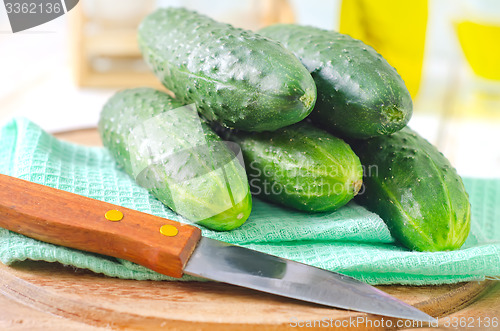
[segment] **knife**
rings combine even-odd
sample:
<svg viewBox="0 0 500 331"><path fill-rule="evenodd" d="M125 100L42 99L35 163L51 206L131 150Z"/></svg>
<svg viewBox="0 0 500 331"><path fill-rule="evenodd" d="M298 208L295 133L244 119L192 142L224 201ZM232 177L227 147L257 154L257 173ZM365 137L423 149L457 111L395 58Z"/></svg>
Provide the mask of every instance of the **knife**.
<svg viewBox="0 0 500 331"><path fill-rule="evenodd" d="M186 274L249 288L282 296L329 306L398 318L435 322L434 318L376 288L348 276L219 241L203 237L199 228L167 219L12 177L0 174L0 227L45 242L131 261L168 276L179 278Z"/></svg>

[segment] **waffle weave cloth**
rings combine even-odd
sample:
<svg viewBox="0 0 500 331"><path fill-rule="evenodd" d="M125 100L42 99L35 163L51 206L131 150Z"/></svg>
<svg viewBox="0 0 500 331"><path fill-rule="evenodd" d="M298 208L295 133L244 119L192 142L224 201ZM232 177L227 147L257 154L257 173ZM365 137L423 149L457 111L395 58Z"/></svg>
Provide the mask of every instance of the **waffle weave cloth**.
<svg viewBox="0 0 500 331"><path fill-rule="evenodd" d="M452 283L500 277L500 179L464 178L464 183L469 194L472 208L471 232L463 247L455 251L433 252L413 252L397 244L391 236L389 230L379 216L352 202L334 212L315 214L297 212L266 203L255 198L251 215L247 222L239 228L228 232L217 232L201 227L204 236L238 245L348 275L371 284L390 284L423 285ZM15 118L0 130L0 173L181 222L190 223L165 206L122 171L104 147L87 147L58 140L27 119ZM174 280L131 262L44 243L0 228L0 260L7 265L24 260L42 260L87 269L113 277L141 280ZM186 275L182 280L201 280Z"/></svg>

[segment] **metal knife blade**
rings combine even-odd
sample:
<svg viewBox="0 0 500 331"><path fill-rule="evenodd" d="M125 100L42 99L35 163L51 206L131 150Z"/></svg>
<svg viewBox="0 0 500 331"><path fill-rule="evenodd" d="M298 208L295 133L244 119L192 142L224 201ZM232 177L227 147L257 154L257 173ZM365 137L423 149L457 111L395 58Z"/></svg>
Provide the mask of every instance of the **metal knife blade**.
<svg viewBox="0 0 500 331"><path fill-rule="evenodd" d="M393 317L423 321L434 321L434 318L410 305L403 302L374 287L348 276L314 267L304 264L204 237L202 237L183 271L188 274L257 290L282 296L329 306Z"/></svg>
<svg viewBox="0 0 500 331"><path fill-rule="evenodd" d="M369 285L347 276L200 236L202 232L196 227L49 187L0 174L0 227L46 242L128 260L173 277L180 277L185 273L296 299L325 305L399 318L436 322L432 317L409 305Z"/></svg>

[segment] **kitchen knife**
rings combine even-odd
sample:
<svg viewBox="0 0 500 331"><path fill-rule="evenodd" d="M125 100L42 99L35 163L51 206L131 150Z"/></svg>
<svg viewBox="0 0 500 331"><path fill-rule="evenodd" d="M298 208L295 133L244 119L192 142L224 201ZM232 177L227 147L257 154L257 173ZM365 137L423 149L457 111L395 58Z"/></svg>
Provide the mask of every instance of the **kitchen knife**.
<svg viewBox="0 0 500 331"><path fill-rule="evenodd" d="M433 322L433 318L419 310L369 285L347 276L211 239L202 237L200 229L196 227L53 188L0 174L0 227L46 242L132 261L160 273L177 278L181 277L184 273L305 301L336 307L392 317Z"/></svg>

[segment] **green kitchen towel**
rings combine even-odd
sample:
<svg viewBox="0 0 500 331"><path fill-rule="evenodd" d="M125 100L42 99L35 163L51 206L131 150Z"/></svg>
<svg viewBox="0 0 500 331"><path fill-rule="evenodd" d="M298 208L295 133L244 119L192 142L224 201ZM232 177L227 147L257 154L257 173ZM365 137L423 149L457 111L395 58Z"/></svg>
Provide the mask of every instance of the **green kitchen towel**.
<svg viewBox="0 0 500 331"><path fill-rule="evenodd" d="M372 284L401 284L418 285L451 283L497 277L500 275L500 180L465 179L465 185L470 195L472 207L472 228L469 238L460 250L448 252L412 252L395 243L383 221L377 216L352 202L334 212L318 214L307 214L286 209L254 199L254 206L251 216L243 226L230 232L217 232L202 228L203 236L236 244L329 270L341 272ZM155 215L183 222L189 222L173 212L138 185L118 167L106 149L97 147L87 147L60 141L26 119L14 119L0 130L0 173L9 175ZM84 268L113 277L142 280L168 280L172 279L130 262L40 242L0 228L0 260L6 265L25 260L41 260ZM185 276L182 280L195 279Z"/></svg>

